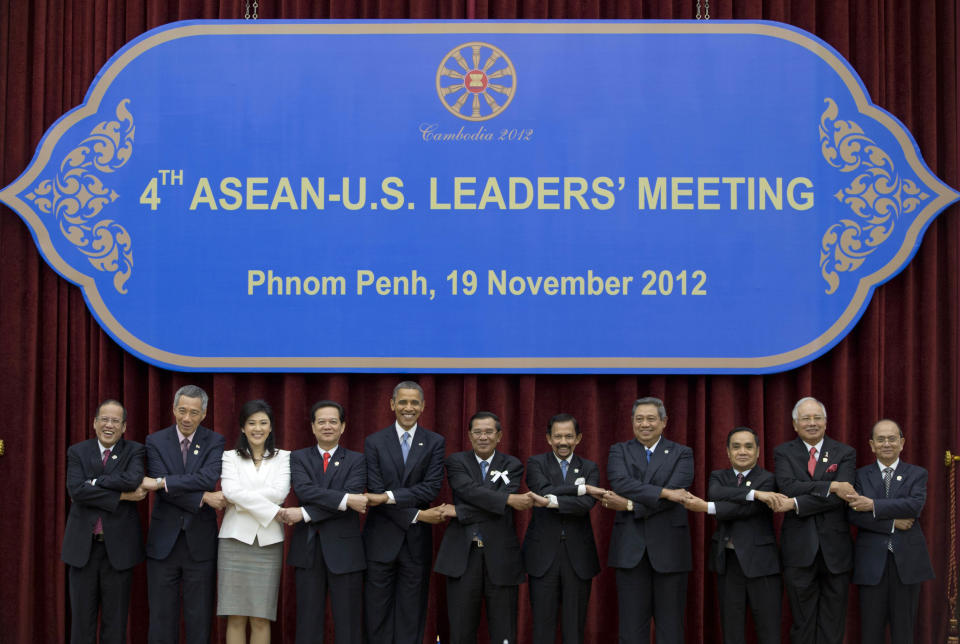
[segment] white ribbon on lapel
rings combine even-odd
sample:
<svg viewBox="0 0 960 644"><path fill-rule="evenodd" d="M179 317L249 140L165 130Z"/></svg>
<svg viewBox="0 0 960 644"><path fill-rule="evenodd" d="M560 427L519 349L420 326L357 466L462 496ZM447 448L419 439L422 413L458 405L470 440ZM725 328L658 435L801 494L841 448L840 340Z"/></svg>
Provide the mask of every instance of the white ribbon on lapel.
<svg viewBox="0 0 960 644"><path fill-rule="evenodd" d="M505 471L497 471L495 470L490 472L491 478L491 482L496 483L501 478L503 482L506 486L510 484L510 479Z"/></svg>

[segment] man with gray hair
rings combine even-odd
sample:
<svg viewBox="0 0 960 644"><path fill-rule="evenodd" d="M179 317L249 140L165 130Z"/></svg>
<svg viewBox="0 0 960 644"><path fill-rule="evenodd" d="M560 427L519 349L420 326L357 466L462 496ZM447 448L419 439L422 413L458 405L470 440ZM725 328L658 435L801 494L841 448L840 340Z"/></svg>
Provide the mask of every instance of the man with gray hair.
<svg viewBox="0 0 960 644"><path fill-rule="evenodd" d="M796 439L780 445L774 451L776 480L779 491L788 497L791 508L785 513L781 533L783 578L792 612L790 635L792 644L811 643L840 644L844 638L847 598L853 561L853 549L846 514L847 497L856 493L853 487L856 457L854 448L825 436L827 415L824 405L815 398L805 397L797 402L792 413Z"/></svg>
<svg viewBox="0 0 960 644"><path fill-rule="evenodd" d="M661 437L668 420L662 400L645 396L635 401L632 412L632 422L635 439L612 445L608 457L607 474L612 490L606 491L589 486L587 492L602 500L603 506L618 511L609 545L608 566L615 568L619 610L619 642L645 644L650 641L650 621L654 621L657 643L662 644L679 644L684 642L684 623L688 574L692 568L691 543L687 514L683 504L694 478L692 449Z"/></svg>
<svg viewBox="0 0 960 644"><path fill-rule="evenodd" d="M188 384L176 392L173 405L174 425L151 434L146 438L147 475L141 484L143 488L157 493L151 519L146 547L148 584L148 599L150 611L148 641L152 644L174 644L179 640L180 600L182 595L186 638L188 644L205 644L209 642L213 615L218 543L217 512L227 505L223 493L214 490L220 477L224 437L200 425L206 414L208 397L204 389Z"/></svg>

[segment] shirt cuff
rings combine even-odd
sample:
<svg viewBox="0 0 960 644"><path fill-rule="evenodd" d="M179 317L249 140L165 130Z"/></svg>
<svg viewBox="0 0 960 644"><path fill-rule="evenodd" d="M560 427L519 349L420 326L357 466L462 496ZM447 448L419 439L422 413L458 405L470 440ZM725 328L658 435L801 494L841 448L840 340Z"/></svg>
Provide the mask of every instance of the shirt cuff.
<svg viewBox="0 0 960 644"><path fill-rule="evenodd" d="M558 501L556 495L552 494L547 494L546 497L549 502L547 508L558 508L559 506Z"/></svg>
<svg viewBox="0 0 960 644"><path fill-rule="evenodd" d="M578 496L582 496L586 495L586 485L582 484L577 486L578 490L577 494Z"/></svg>
<svg viewBox="0 0 960 644"><path fill-rule="evenodd" d="M711 515L716 515L716 507L715 502L709 501L707 504L707 513Z"/></svg>
<svg viewBox="0 0 960 644"><path fill-rule="evenodd" d="M386 491L386 494L388 498L387 504L396 504L396 501L392 491Z"/></svg>
<svg viewBox="0 0 960 644"><path fill-rule="evenodd" d="M305 507L301 506L300 509L302 513L305 524L311 522L311 519Z"/></svg>
<svg viewBox="0 0 960 644"><path fill-rule="evenodd" d="M345 493L339 505L338 506L338 510L341 511L346 511L347 507L348 494L346 493Z"/></svg>
<svg viewBox="0 0 960 644"><path fill-rule="evenodd" d="M755 499L755 490L751 490L747 493L746 497L746 501L754 501Z"/></svg>

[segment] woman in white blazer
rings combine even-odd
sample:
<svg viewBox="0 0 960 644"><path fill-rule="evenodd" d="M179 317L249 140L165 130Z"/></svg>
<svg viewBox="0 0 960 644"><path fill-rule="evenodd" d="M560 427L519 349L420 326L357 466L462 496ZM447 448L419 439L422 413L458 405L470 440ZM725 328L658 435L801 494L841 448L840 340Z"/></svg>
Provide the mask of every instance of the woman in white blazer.
<svg viewBox="0 0 960 644"><path fill-rule="evenodd" d="M226 636L227 644L246 643L247 623L250 624L250 644L264 644L270 641L270 622L275 620L283 549L284 523L295 521L299 509L281 507L290 491L290 451L275 448L272 408L264 400L252 400L243 406L240 416L241 433L234 450L223 452L221 489L228 502L219 533L218 572L218 615L228 616Z"/></svg>

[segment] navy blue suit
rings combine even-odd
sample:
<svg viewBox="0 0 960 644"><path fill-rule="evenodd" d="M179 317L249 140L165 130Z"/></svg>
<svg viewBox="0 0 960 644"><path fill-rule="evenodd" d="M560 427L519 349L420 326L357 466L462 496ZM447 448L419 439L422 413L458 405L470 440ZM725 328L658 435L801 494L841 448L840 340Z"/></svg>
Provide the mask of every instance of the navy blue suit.
<svg viewBox="0 0 960 644"><path fill-rule="evenodd" d="M366 568L359 513L349 508L341 512L338 508L345 494L363 494L366 481L366 469L363 455L339 446L334 450L325 473L319 448L315 445L291 453L291 482L293 491L310 518L310 522L300 522L295 525L286 562L296 568L296 640L297 644L322 643L324 639L326 599L329 591L337 644L360 644L362 640L362 571Z"/></svg>
<svg viewBox="0 0 960 644"><path fill-rule="evenodd" d="M424 635L433 549L432 524L413 522L419 510L428 508L438 495L443 482L445 439L440 435L417 426L412 436L407 460L404 464L396 427L392 425L367 437L364 449L368 491L375 493L391 492L396 504L383 504L370 508L364 525L363 536L367 565L365 589L365 614L368 641L386 644L421 644Z"/></svg>
<svg viewBox="0 0 960 644"><path fill-rule="evenodd" d="M491 643L516 642L518 586L524 579L520 548L514 525L514 509L507 505L508 496L520 490L524 466L514 457L495 451L487 477L483 478L473 450L451 454L446 461L448 482L452 490L457 516L449 521L433 569L447 577L447 596L451 644L475 644L479 625L481 601L485 601ZM479 535L483 548L475 540Z"/></svg>
<svg viewBox="0 0 960 644"><path fill-rule="evenodd" d="M97 615L100 608L100 644L125 642L132 568L145 559L140 521L135 501L120 501L121 493L136 490L144 476L144 447L140 443L121 439L110 448L111 453L104 466L97 438L72 445L67 452L67 489L72 501L63 538L62 560L69 565L69 591L71 603L71 643L97 642ZM93 533L98 517L103 527L102 537L95 539Z"/></svg>
<svg viewBox="0 0 960 644"><path fill-rule="evenodd" d="M597 464L575 454L571 457L566 479L553 452L533 456L527 461L526 480L529 489L542 496L556 495L558 508L535 507L522 545L522 554L529 579L534 644L551 644L555 641L559 610L564 644L582 644L592 579L601 571L590 516L596 500L588 495L578 496L580 478L585 485L599 486L599 470Z"/></svg>
<svg viewBox="0 0 960 644"><path fill-rule="evenodd" d="M607 475L612 489L619 495L633 501L634 511L619 511L616 516L609 548L608 565L617 569L617 580L621 642L649 643L650 619L654 619L658 644L677 644L684 641L685 598L688 573L692 568L691 542L686 509L683 505L658 497L663 488L682 489L691 486L694 477L693 454L689 447L661 438L648 464L644 446L636 439L612 445L609 453Z"/></svg>
<svg viewBox="0 0 960 644"><path fill-rule="evenodd" d="M172 426L149 435L146 440L147 476L165 478L165 487L156 492L146 547L148 561L149 637L150 644L173 643L178 642L180 615L179 597L182 588L186 639L188 643L205 644L209 641L214 604L218 529L216 511L206 504L201 505L203 493L214 490L220 477L224 437L202 426L195 429L184 466L176 426Z"/></svg>
<svg viewBox="0 0 960 644"><path fill-rule="evenodd" d="M750 491L773 491L775 487L774 474L759 467L753 467L739 485L733 469L715 470L710 475L708 497L715 504L717 527L712 537L709 568L718 573L718 593L725 644L737 644L745 641L746 607L750 605L759 642L763 644L780 643L781 609L781 585L779 556L770 508L759 500L747 501Z"/></svg>
<svg viewBox="0 0 960 644"><path fill-rule="evenodd" d="M861 495L874 499L873 513L849 510L849 520L859 528L854 550L854 567L853 582L859 585L862 642L883 642L886 623L890 624L891 640L900 644L913 642L920 583L934 577L925 539L918 520L926 498L927 470L900 460L894 472L887 497L880 468L876 462L857 470L855 487ZM909 518L917 519L908 531L894 529L893 520ZM888 543L892 545L893 552L888 551Z"/></svg>
<svg viewBox="0 0 960 644"><path fill-rule="evenodd" d="M796 499L797 511L786 511L781 531L781 550L784 569L783 576L792 612L791 639L794 643L841 643L844 637L847 597L851 571L853 567L852 544L846 514L847 501L828 491L833 481L853 483L855 472L855 449L828 437L824 438L813 476L807 470L810 446L799 437L775 448L775 471L778 488L785 495Z"/></svg>

